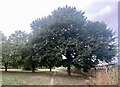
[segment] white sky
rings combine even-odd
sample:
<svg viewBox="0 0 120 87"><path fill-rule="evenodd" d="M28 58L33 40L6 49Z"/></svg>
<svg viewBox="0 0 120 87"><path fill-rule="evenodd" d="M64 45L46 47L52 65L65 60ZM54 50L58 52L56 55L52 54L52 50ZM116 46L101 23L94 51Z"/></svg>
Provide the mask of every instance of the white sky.
<svg viewBox="0 0 120 87"><path fill-rule="evenodd" d="M8 36L16 30L22 30L28 32L30 32L31 28L30 29L30 24L37 18L42 18L40 17L46 16L51 13L54 9L57 9L57 7L62 7L66 5L70 6L74 6L79 10L85 11L88 18L88 19L93 20L104 20L106 21L105 22L109 27L113 28L113 29L117 27L117 19L112 22L105 20L105 18L106 15L112 13L112 11L114 11L113 5L109 4L104 5L102 6L101 4L100 8L96 6L97 7L93 7L93 5L96 0L0 0L0 29L4 34ZM117 0L108 0L108 2L114 1L115 2L119 1ZM116 14L117 17L117 13L113 13ZM92 9L88 8L91 7ZM103 1L101 0L100 0L101 2ZM111 24L114 23L116 24ZM102 15L102 19L101 18ZM97 8L99 9L96 9ZM95 12L96 11L98 12Z"/></svg>

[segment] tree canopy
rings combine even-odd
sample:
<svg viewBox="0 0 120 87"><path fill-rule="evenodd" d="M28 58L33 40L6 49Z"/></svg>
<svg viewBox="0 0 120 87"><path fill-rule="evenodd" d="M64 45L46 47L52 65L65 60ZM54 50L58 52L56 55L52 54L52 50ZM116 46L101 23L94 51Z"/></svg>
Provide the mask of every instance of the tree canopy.
<svg viewBox="0 0 120 87"><path fill-rule="evenodd" d="M114 43L112 43L114 39L112 31L109 29L107 29L107 25L105 23L101 22L94 22L86 20L88 18L84 16L84 13L86 12L78 11L75 7L71 7L67 6L62 8L60 7L56 10L53 11L52 14L46 17L39 19L36 20L31 23L31 25L33 32L33 39L31 40L34 45L36 44L40 46L41 47L43 47L48 59L52 59L52 57L48 54L47 53L48 49L51 48L53 49L56 48L60 50L58 53L61 55L63 55L68 59L64 60L63 59L64 63L68 68L68 74L70 74L70 66L73 65L78 68L83 68L83 70L87 72L88 70L97 65L99 60L103 61L104 59L106 62L110 62L111 60L115 55L116 51L116 47ZM39 49L40 51L40 48L36 48ZM51 56L53 54L52 52Z"/></svg>
<svg viewBox="0 0 120 87"><path fill-rule="evenodd" d="M3 38L2 41L2 49L3 47L2 52L2 59L3 63L6 68L6 72L7 70L7 68L19 68L19 67L21 63L19 63L23 60L21 60L20 49L25 46L25 44L27 40L27 35L24 31L18 30L20 31L15 31L15 33L10 35L7 39L7 37L3 35L2 38Z"/></svg>

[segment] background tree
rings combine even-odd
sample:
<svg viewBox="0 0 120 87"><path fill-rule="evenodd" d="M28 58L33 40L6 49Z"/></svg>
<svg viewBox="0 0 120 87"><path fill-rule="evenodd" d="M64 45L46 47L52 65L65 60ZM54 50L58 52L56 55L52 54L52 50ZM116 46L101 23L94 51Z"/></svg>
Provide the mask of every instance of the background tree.
<svg viewBox="0 0 120 87"><path fill-rule="evenodd" d="M111 32L113 31L109 29L111 28L107 28L107 26L103 21L102 23L98 22L94 22L88 21L87 25L86 26L86 27L88 31L87 35L91 36L92 39L91 42L89 42L92 47L93 45L91 44L95 43L94 48L96 48L93 52L93 54L97 56L99 60L109 62L115 57L116 53L117 49L116 51L116 46L117 46L115 41L116 37L114 35L115 32Z"/></svg>
<svg viewBox="0 0 120 87"><path fill-rule="evenodd" d="M52 67L57 66L57 68L60 64L61 59L60 50L57 48L56 47L54 41L55 40L51 37L48 38L47 34L48 35L49 35L51 31L50 31L46 29L47 30L41 30L36 33L31 39L30 41L33 47L34 51L35 54L34 54L37 59L39 62L39 66L41 66L42 68L42 66L50 68L50 72L52 68Z"/></svg>
<svg viewBox="0 0 120 87"><path fill-rule="evenodd" d="M42 57L41 55L41 60L39 64L41 65L39 66L44 66L49 68L50 70L51 72L52 70L52 68L56 66L57 67L62 66L60 65L62 58L61 60L61 55L59 54L59 50L56 48L47 48L46 46L46 51L44 48L43 53Z"/></svg>
<svg viewBox="0 0 120 87"><path fill-rule="evenodd" d="M2 52L2 65L4 65L5 69L6 72L9 65L10 62L12 61L10 57L11 56L10 53L10 49L9 42L6 36L1 32L0 34L2 42L2 50L1 48Z"/></svg>
<svg viewBox="0 0 120 87"><path fill-rule="evenodd" d="M20 50L22 46L24 46L27 40L27 34L23 31L18 30L20 31L15 31L15 33L10 35L8 39L6 38L8 37L3 36L2 45L3 50L2 48L2 50L3 54L2 52L3 56L3 63L5 66L5 71L7 71L7 67L12 68L20 68L20 64L21 60L20 51L18 50Z"/></svg>
<svg viewBox="0 0 120 87"><path fill-rule="evenodd" d="M33 74L35 71L35 69L38 65L39 60L37 59L40 57L36 56L36 53L34 49L32 48L35 46L31 45L28 41L28 43L26 43L25 47L22 48L20 52L22 53L20 55L22 56L22 60L21 63L24 69L27 70L32 70Z"/></svg>

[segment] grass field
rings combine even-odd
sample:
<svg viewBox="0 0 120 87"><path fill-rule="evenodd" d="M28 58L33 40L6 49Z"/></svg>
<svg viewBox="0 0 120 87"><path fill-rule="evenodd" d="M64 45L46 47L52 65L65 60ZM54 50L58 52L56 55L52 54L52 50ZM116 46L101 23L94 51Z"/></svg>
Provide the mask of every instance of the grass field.
<svg viewBox="0 0 120 87"><path fill-rule="evenodd" d="M114 68L108 69L110 70L106 72L106 69L100 70L96 72L95 77L90 77L88 78L79 74L72 73L72 76L68 76L66 72L66 71L59 69L55 68L57 69L52 69L52 72L49 71L49 69L39 69L34 73L33 73L30 71L26 71L19 69L8 69L8 72L4 72L4 70L2 69L0 70L1 72L2 70L2 75L0 71L0 82L3 84L1 85L117 85L118 83L118 78L117 80L118 76L117 73L118 68L116 67L112 67Z"/></svg>
<svg viewBox="0 0 120 87"><path fill-rule="evenodd" d="M83 76L72 74L72 76L71 77L66 74L68 73L56 70L54 70L51 72L50 73L48 69L42 69L40 70L35 73L31 73L31 71L14 70L10 70L7 72L2 71L2 85L87 85L89 83L87 78L84 78Z"/></svg>

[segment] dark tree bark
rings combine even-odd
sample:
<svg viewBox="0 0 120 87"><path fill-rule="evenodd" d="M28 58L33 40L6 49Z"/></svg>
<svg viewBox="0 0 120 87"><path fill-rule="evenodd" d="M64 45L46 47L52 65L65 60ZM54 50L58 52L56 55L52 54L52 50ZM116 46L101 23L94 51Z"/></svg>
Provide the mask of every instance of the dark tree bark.
<svg viewBox="0 0 120 87"><path fill-rule="evenodd" d="M72 51L71 50L67 50L66 54L67 62L68 66L67 64L67 72L70 77L71 75L71 70L70 72L72 61L73 60L71 55L72 53Z"/></svg>
<svg viewBox="0 0 120 87"><path fill-rule="evenodd" d="M52 71L52 67L50 66L49 65L50 73Z"/></svg>
<svg viewBox="0 0 120 87"><path fill-rule="evenodd" d="M35 68L33 64L32 68L32 72L35 73Z"/></svg>
<svg viewBox="0 0 120 87"><path fill-rule="evenodd" d="M33 59L32 61L32 56L30 56L30 60L31 68L32 72L35 73L35 67Z"/></svg>
<svg viewBox="0 0 120 87"><path fill-rule="evenodd" d="M70 77L71 75L71 71L70 70L71 68L69 64L67 67L67 72Z"/></svg>
<svg viewBox="0 0 120 87"><path fill-rule="evenodd" d="M36 65L32 64L32 72L35 73L35 66Z"/></svg>
<svg viewBox="0 0 120 87"><path fill-rule="evenodd" d="M7 63L5 63L5 71L7 71Z"/></svg>

